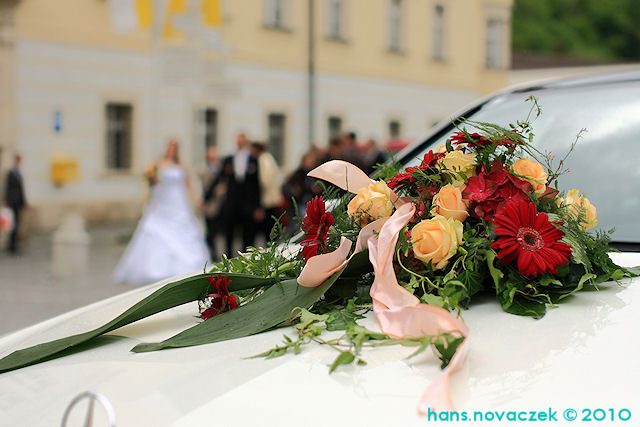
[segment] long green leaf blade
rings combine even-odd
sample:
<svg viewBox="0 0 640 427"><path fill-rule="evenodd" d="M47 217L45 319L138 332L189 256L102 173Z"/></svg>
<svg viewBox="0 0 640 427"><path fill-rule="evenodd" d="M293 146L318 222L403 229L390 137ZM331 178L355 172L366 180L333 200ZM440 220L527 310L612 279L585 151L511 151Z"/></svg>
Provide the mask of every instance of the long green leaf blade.
<svg viewBox="0 0 640 427"><path fill-rule="evenodd" d="M86 342L96 337L167 309L201 298L207 291L209 284L206 278L211 274L199 274L178 281L167 284L131 307L113 320L93 330L15 351L0 360L0 373L24 367L56 357L62 352ZM230 274L226 274L231 281L229 291L235 291L273 284L276 280L241 274Z"/></svg>
<svg viewBox="0 0 640 427"><path fill-rule="evenodd" d="M293 309L297 307L308 308L320 298L333 284L342 272L337 272L320 286L312 288L307 288L299 286L294 279L285 280L269 288L261 295L247 304L209 319L159 343L143 343L136 346L131 350L134 352L146 352L164 349L191 346L212 343L255 334L271 328L289 319Z"/></svg>

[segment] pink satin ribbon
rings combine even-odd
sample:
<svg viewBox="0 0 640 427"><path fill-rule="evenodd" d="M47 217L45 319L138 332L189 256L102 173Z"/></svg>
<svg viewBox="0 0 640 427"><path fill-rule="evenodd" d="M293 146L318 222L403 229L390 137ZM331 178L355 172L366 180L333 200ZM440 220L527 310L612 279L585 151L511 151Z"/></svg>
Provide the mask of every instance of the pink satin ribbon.
<svg viewBox="0 0 640 427"><path fill-rule="evenodd" d="M414 215L415 209L412 205L394 195L397 211L388 218L383 218L369 224L362 229L358 237L354 254L368 246L370 260L374 269L375 277L370 293L373 300L374 311L382 332L396 338L409 337L417 338L426 335L433 336L444 333L456 333L468 338L469 329L466 324L442 308L420 303L418 298L398 284L393 267L393 258L399 233ZM468 348L468 339L459 346L446 369L427 387L418 405L418 411L425 414L430 407L439 411L455 409L449 391L449 377L462 368ZM318 286L333 274L348 265L351 242L343 238L339 248L333 252L316 256L309 259L298 279L299 285L309 287ZM311 171L309 175L329 182L353 193L373 182L358 167L343 161L330 161Z"/></svg>

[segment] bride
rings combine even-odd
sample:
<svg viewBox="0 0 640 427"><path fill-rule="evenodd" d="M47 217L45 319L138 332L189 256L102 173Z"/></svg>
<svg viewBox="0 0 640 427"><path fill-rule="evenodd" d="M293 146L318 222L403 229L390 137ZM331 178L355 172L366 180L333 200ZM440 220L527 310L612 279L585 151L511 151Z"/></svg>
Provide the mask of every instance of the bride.
<svg viewBox="0 0 640 427"><path fill-rule="evenodd" d="M193 213L188 198L190 184L187 172L179 162L178 143L172 139L168 144L164 157L153 168L154 176L149 178L153 184L151 196L143 215L128 246L115 269L114 278L117 282L138 285L151 283L177 275L202 270L209 259L209 256L204 237L197 220Z"/></svg>

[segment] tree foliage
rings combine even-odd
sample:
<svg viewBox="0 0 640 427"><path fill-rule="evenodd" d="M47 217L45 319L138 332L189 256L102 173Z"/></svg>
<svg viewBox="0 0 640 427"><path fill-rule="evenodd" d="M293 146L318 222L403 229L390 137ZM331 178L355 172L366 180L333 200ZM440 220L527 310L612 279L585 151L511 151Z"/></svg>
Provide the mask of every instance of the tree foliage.
<svg viewBox="0 0 640 427"><path fill-rule="evenodd" d="M617 0L613 1L593 0L515 0L512 21L512 39L514 52L566 56L580 59L598 61L633 60L640 59L640 25L640 0Z"/></svg>

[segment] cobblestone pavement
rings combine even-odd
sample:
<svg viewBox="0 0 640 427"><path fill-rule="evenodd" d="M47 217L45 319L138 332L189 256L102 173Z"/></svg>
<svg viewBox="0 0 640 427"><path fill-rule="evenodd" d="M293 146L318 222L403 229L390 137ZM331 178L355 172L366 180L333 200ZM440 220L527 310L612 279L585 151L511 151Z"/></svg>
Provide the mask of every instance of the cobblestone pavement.
<svg viewBox="0 0 640 427"><path fill-rule="evenodd" d="M0 253L0 335L22 328L96 301L130 290L128 286L114 283L111 276L120 256L126 247L126 243L135 228L135 223L94 227L89 231L91 238L89 253L89 264L85 273L66 278L55 278L51 273L51 261L52 255L51 234L47 234L32 236L23 242L21 254L12 257L4 250L4 244Z"/></svg>

